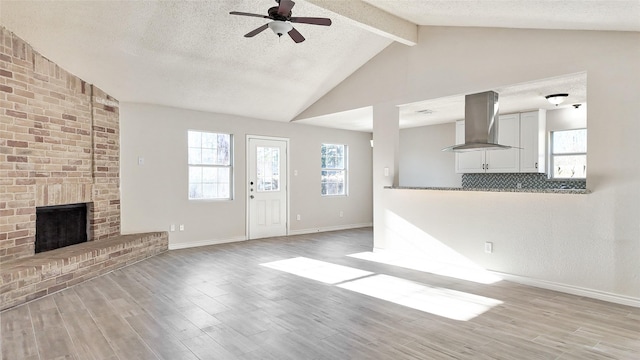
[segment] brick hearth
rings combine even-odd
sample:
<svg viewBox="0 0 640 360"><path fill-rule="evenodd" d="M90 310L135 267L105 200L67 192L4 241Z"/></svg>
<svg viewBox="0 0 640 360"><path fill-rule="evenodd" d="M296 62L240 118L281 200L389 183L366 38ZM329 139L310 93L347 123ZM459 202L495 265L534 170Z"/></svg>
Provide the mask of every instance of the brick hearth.
<svg viewBox="0 0 640 360"><path fill-rule="evenodd" d="M0 268L0 311L55 292L84 281L165 251L168 245L168 232L151 233L115 236L106 240L82 243L38 254L28 257L4 262Z"/></svg>

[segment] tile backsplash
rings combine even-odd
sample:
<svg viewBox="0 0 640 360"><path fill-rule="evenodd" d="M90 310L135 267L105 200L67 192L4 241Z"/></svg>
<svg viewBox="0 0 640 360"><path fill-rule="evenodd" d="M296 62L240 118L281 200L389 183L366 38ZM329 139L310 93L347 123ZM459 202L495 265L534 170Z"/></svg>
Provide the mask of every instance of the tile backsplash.
<svg viewBox="0 0 640 360"><path fill-rule="evenodd" d="M489 174L481 173L467 173L462 175L462 188L474 188L509 189L518 188L518 183L521 183L521 188L538 189L586 189L586 180L549 180L546 174L522 173L493 173Z"/></svg>

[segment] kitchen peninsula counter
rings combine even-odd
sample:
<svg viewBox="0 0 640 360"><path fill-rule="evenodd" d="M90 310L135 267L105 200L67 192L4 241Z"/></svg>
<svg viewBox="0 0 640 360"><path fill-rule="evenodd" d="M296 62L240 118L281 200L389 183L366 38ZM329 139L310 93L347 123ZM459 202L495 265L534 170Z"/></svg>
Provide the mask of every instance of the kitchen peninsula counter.
<svg viewBox="0 0 640 360"><path fill-rule="evenodd" d="M587 189L555 189L533 188L474 188L452 187L423 187L401 186L386 186L385 189L415 190L444 191L459 191L494 192L507 192L530 193L544 193L567 194L588 194L592 192Z"/></svg>

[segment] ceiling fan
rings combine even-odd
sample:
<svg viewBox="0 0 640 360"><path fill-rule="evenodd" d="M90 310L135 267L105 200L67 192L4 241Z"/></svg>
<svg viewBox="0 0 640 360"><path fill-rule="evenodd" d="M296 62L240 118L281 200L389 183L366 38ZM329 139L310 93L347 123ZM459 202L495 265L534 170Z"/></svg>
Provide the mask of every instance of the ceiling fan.
<svg viewBox="0 0 640 360"><path fill-rule="evenodd" d="M275 0L279 5L268 9L268 16L264 15L242 12L233 11L229 14L236 15L264 18L274 20L269 23L261 26L243 36L248 37L252 37L269 28L280 38L284 33L288 33L294 42L298 43L302 42L306 39L293 27L291 23L299 23L317 25L330 26L332 22L329 18L305 17L292 17L292 9L295 4L292 0Z"/></svg>

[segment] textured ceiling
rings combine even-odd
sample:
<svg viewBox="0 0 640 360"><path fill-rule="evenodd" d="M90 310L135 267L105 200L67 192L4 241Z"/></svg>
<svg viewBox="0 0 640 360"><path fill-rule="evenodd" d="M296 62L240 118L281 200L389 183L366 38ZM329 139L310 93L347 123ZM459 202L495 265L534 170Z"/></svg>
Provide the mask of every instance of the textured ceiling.
<svg viewBox="0 0 640 360"><path fill-rule="evenodd" d="M499 94L499 113L505 114L538 109L550 110L569 107L575 104L585 104L587 99L587 73L578 73L565 76L518 84L491 89ZM439 124L464 119L465 109L465 93L459 95L427 100L399 106L399 128L407 128ZM333 127L351 130L371 132L373 124L371 107L358 109L301 120L295 122L319 126ZM557 93L568 93L569 95L563 104L557 106L550 104L544 96Z"/></svg>
<svg viewBox="0 0 640 360"><path fill-rule="evenodd" d="M121 101L157 104L278 121L289 121L321 97L392 42L371 29L373 24L381 24L385 21L365 21L347 17L350 9L363 8L359 0L342 0L342 16L302 0L297 1L293 10L294 16L329 17L334 21L331 27L296 24L297 28L308 40L296 45L288 38L278 39L269 29L251 39L243 38L244 34L267 22L266 19L228 15L230 10L263 14L276 3L272 0L144 1L14 1L0 0L0 24L26 40L37 50L69 71L103 89ZM365 2L396 16L421 25L478 26L559 29L628 30L640 31L640 0L576 0L442 1L420 0L364 0ZM371 110L361 109L337 115L340 120L322 119L322 125L334 127L348 117L354 129L368 131L361 117ZM438 116L434 112L431 122Z"/></svg>
<svg viewBox="0 0 640 360"><path fill-rule="evenodd" d="M504 114L539 109L553 110L559 108L570 107L574 104L585 104L587 97L587 73L579 73L570 75L491 89L499 94L499 113ZM400 106L400 127L405 128L437 124L455 121L464 118L465 110L464 102L465 94L460 95L424 101ZM569 95L564 102L558 106L551 104L545 99L546 95L564 93Z"/></svg>
<svg viewBox="0 0 640 360"><path fill-rule="evenodd" d="M600 30L640 31L640 0L635 0L363 0L363 1L399 17L419 25L446 26L466 26L543 29Z"/></svg>
<svg viewBox="0 0 640 360"><path fill-rule="evenodd" d="M274 0L184 1L161 2L121 1L2 1L0 5L0 23L31 44L38 51L70 72L99 87L121 101L157 104L287 122L318 99L389 44L390 40L356 26L345 18L303 1L298 1L293 9L293 16L330 17L334 21L331 27L296 24L296 28L308 40L297 45L288 37L279 38L269 29L252 38L243 38L244 34L266 23L267 19L229 15L230 10L266 14L268 7L277 6Z"/></svg>

